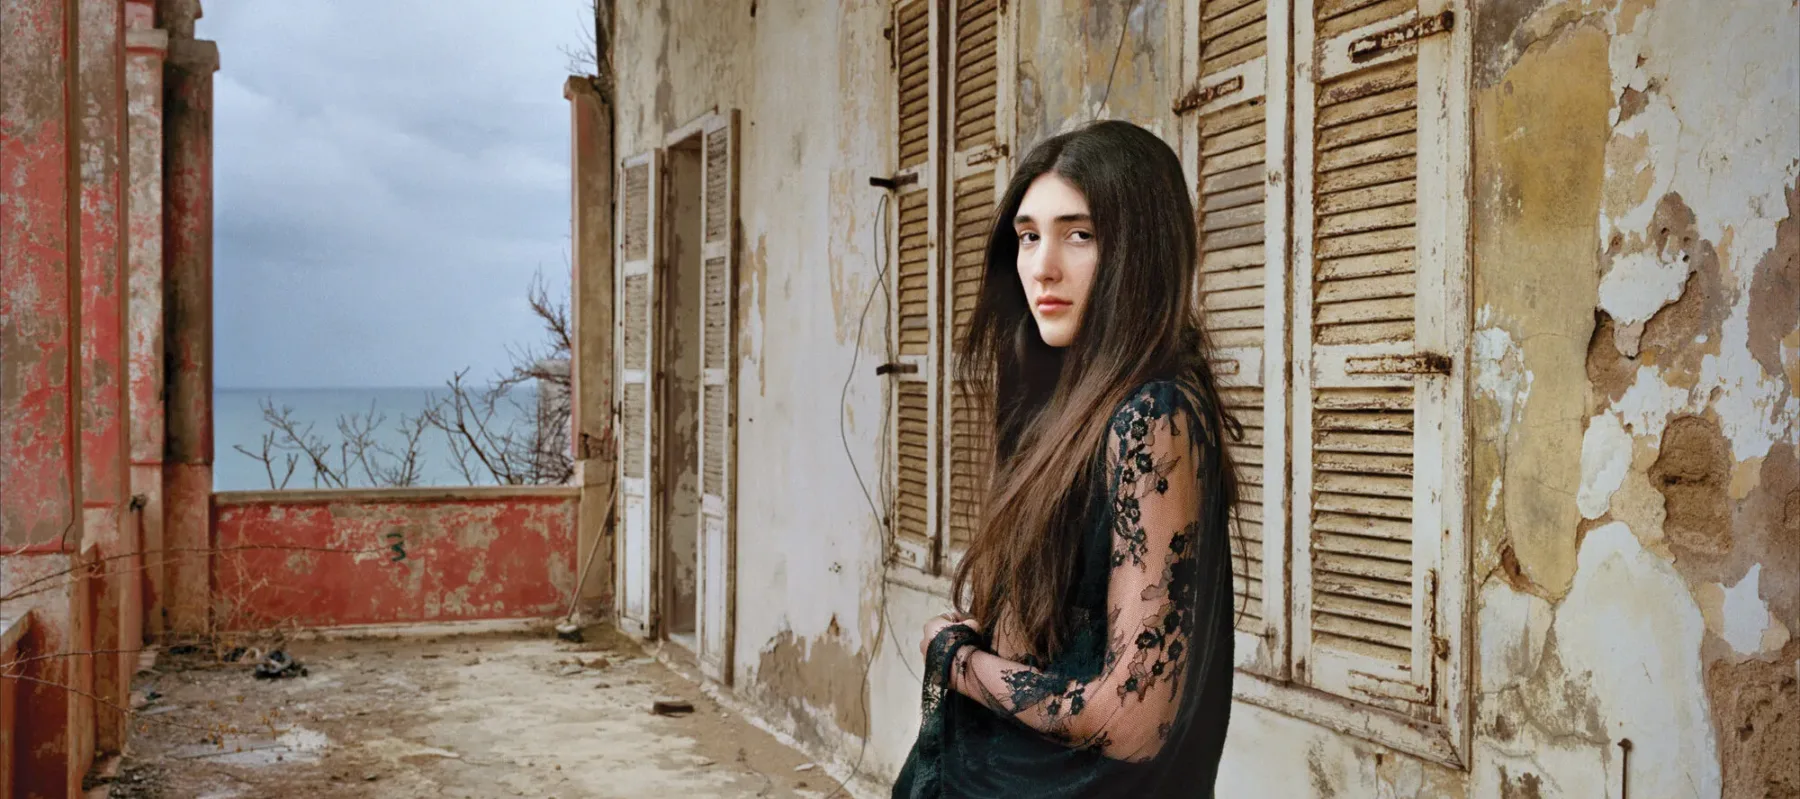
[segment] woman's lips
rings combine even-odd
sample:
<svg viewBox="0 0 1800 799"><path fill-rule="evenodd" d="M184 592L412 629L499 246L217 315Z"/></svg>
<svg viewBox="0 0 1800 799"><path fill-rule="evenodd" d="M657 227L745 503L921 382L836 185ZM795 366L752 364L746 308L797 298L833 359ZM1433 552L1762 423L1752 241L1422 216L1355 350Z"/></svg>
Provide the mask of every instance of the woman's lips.
<svg viewBox="0 0 1800 799"><path fill-rule="evenodd" d="M1041 298L1036 301L1036 306L1040 312L1047 313L1051 313L1061 311L1070 307L1070 303L1061 299Z"/></svg>

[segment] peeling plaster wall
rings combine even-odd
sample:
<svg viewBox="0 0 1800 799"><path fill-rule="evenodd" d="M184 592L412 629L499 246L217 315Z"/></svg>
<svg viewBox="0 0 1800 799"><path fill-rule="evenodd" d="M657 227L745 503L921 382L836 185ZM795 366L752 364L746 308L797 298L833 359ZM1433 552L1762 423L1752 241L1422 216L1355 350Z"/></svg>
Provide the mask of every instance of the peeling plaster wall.
<svg viewBox="0 0 1800 799"><path fill-rule="evenodd" d="M1800 666L1800 397L1800 56L1793 47L1800 11L1795 4L1677 0L1496 0L1474 3L1473 190L1472 503L1474 732L1463 765L1435 764L1249 704L1235 705L1221 795L1437 797L1618 796L1627 769L1632 797L1717 797L1800 791ZM705 6L646 0L619 4L617 154L631 156L713 108L743 111L738 325L737 623L734 688L771 722L816 749L879 776L896 772L917 728L918 628L946 605L939 585L883 582L878 526L850 465L874 488L881 475L884 386L871 373L884 354L879 301L858 345L858 321L877 276L879 195L866 180L891 170L887 2L736 1ZM1014 3L1018 32L1017 151L1095 115L1129 118L1173 138L1175 8L1166 0ZM854 355L843 431L838 439L839 394Z"/></svg>
<svg viewBox="0 0 1800 799"><path fill-rule="evenodd" d="M212 559L212 617L220 629L258 629L281 625L308 627L542 617L561 614L575 579L575 521L578 491L560 488L224 493L215 496L218 549Z"/></svg>
<svg viewBox="0 0 1800 799"><path fill-rule="evenodd" d="M1476 8L1475 164L1474 546L1477 578L1476 729L1469 785L1471 796L1618 795L1621 772L1628 770L1632 797L1790 796L1800 789L1800 679L1792 637L1800 631L1800 480L1797 475L1800 273L1800 57L1794 47L1800 12L1792 3L1625 0L1619 3L1525 0Z"/></svg>

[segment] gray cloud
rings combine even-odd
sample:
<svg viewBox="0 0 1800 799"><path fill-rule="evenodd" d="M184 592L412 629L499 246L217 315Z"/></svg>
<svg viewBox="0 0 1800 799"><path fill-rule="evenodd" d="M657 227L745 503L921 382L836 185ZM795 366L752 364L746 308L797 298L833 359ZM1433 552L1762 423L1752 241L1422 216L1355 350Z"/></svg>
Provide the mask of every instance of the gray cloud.
<svg viewBox="0 0 1800 799"><path fill-rule="evenodd" d="M534 271L542 270L555 289L567 293L569 111L560 91L570 65L564 49L579 46L589 19L586 0L219 0L208 3L198 34L219 41L222 67L215 79L215 380L220 387L431 386L465 366L484 376L506 365L506 347L541 338L524 296Z"/></svg>

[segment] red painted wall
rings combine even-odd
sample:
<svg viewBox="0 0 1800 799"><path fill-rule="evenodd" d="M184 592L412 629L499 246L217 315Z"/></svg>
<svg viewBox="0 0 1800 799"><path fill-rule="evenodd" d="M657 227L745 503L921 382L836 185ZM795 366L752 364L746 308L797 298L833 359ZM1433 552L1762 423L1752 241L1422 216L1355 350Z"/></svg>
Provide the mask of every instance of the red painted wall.
<svg viewBox="0 0 1800 799"><path fill-rule="evenodd" d="M562 613L576 572L575 527L578 492L570 488L468 489L422 490L222 493L214 497L214 524L219 548L213 558L213 620L222 629L257 629L278 626L321 627L352 625L546 617Z"/></svg>

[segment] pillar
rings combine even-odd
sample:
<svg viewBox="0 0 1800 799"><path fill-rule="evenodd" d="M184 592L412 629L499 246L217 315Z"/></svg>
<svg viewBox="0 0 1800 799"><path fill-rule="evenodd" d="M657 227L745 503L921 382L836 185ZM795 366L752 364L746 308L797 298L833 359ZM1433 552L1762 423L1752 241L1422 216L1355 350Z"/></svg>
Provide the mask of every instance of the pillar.
<svg viewBox="0 0 1800 799"><path fill-rule="evenodd" d="M166 594L163 530L164 393L163 234L163 64L167 51L167 32L155 28L153 0L128 0L126 7L126 66L128 178L127 227L129 288L127 334L129 365L130 502L127 523L137 525L142 557L141 605L145 637L159 637L163 630L163 598Z"/></svg>
<svg viewBox="0 0 1800 799"><path fill-rule="evenodd" d="M82 488L86 537L99 551L98 593L93 638L99 654L94 662L96 745L103 752L122 751L131 677L141 639L136 620L136 524L127 524L128 474L128 365L125 333L128 301L124 188L127 178L123 0L79 0L79 101L82 121L80 158L81 264L81 382Z"/></svg>
<svg viewBox="0 0 1800 799"><path fill-rule="evenodd" d="M608 453L603 446L613 421L613 300L611 107L591 76L571 76L564 85L571 112L572 288L571 423L576 479L581 488L577 530L578 568L586 563L586 578L579 589L583 604L609 610L612 603L612 541L602 541L610 494L616 475L616 444Z"/></svg>
<svg viewBox="0 0 1800 799"><path fill-rule="evenodd" d="M32 614L33 622L20 647L20 657L44 657L9 672L35 681L16 681L15 795L77 796L84 763L79 751L82 708L67 688L78 680L69 652L80 638L74 581L68 578L82 540L81 441L77 431L81 402L80 319L79 107L69 101L77 74L75 0L0 0L0 185L6 212L0 215L0 470L0 608L8 615ZM48 590L26 594L18 587L46 576Z"/></svg>
<svg viewBox="0 0 1800 799"><path fill-rule="evenodd" d="M168 626L175 636L195 636L207 633L209 620L213 441L212 436L212 145L213 75L219 64L215 42L192 39L193 17L169 19L170 42L164 74L164 317L167 393L164 486Z"/></svg>

